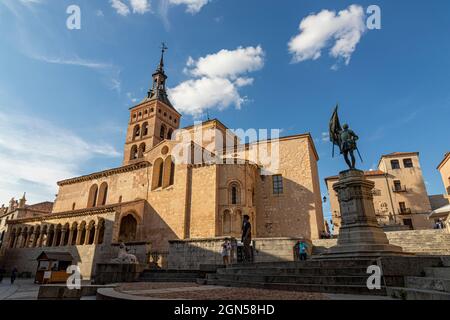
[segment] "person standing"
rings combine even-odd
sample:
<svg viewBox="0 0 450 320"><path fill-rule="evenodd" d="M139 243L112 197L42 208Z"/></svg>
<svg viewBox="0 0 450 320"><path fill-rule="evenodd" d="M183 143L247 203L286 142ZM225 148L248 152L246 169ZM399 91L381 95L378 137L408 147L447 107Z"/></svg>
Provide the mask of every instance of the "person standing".
<svg viewBox="0 0 450 320"><path fill-rule="evenodd" d="M227 239L222 245L222 252L223 262L226 268L231 262L231 245L229 241Z"/></svg>
<svg viewBox="0 0 450 320"><path fill-rule="evenodd" d="M17 277L18 271L16 267L14 267L11 273L11 285L13 285Z"/></svg>
<svg viewBox="0 0 450 320"><path fill-rule="evenodd" d="M250 262L252 261L251 242L252 241L251 228L250 218L248 215L244 215L243 219L242 236L242 242L244 246L244 261L246 262Z"/></svg>
<svg viewBox="0 0 450 320"><path fill-rule="evenodd" d="M306 242L302 241L301 241L299 245L299 251L300 261L306 261L307 259L307 252L308 246Z"/></svg>

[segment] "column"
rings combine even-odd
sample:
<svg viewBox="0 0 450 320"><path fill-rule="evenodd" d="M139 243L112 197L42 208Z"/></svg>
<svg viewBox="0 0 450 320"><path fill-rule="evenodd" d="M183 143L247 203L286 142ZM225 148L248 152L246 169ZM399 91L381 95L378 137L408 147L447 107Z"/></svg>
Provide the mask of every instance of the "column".
<svg viewBox="0 0 450 320"><path fill-rule="evenodd" d="M79 226L77 234L76 245L80 245L81 240L82 228L80 227Z"/></svg>
<svg viewBox="0 0 450 320"><path fill-rule="evenodd" d="M89 243L90 232L92 227L90 226L89 225L86 229L85 240L84 245L88 245Z"/></svg>
<svg viewBox="0 0 450 320"><path fill-rule="evenodd" d="M65 236L67 231L64 227L61 231L61 235L60 244L59 242L58 246L64 246L64 244Z"/></svg>
<svg viewBox="0 0 450 320"><path fill-rule="evenodd" d="M51 245L52 247L56 247L57 245L57 236L58 232L57 229L55 229L53 235L53 239L51 240L53 240Z"/></svg>
<svg viewBox="0 0 450 320"><path fill-rule="evenodd" d="M73 237L74 229L75 228L69 228L69 233L68 242L68 246L72 246Z"/></svg>

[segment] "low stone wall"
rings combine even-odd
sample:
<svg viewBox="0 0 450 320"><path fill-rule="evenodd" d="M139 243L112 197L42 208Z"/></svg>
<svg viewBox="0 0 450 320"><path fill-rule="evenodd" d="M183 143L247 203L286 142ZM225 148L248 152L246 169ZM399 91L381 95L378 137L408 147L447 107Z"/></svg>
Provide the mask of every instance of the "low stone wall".
<svg viewBox="0 0 450 320"><path fill-rule="evenodd" d="M145 265L131 264L112 264L108 263L106 264L97 264L96 269L96 274L94 279L94 283L98 285L103 285L108 284L128 282L133 282L137 281L140 275L145 269Z"/></svg>
<svg viewBox="0 0 450 320"><path fill-rule="evenodd" d="M222 249L222 244L227 240L235 243L237 239L225 237L221 237L217 238L198 239L188 240L175 240L169 241L168 269L189 270L198 270L202 264L209 265L216 265L223 264L223 259L221 255Z"/></svg>
<svg viewBox="0 0 450 320"><path fill-rule="evenodd" d="M223 259L221 254L223 241L228 240L236 244L236 239L232 238L222 237L218 238L195 239L189 240L177 240L169 241L169 245L168 268L182 270L199 270L201 265L223 265ZM307 242L309 246L308 250L311 254L312 246L312 241L301 238L258 238L253 240L254 263L267 262L273 262L294 261L295 257L294 252L294 247L298 241L302 240ZM232 251L233 262L237 262L236 249Z"/></svg>
<svg viewBox="0 0 450 320"><path fill-rule="evenodd" d="M296 257L294 250L295 245L300 241L305 241L308 245L308 253L311 254L312 250L312 242L309 240L301 238L258 238L254 240L254 263L267 262L279 262L294 261Z"/></svg>

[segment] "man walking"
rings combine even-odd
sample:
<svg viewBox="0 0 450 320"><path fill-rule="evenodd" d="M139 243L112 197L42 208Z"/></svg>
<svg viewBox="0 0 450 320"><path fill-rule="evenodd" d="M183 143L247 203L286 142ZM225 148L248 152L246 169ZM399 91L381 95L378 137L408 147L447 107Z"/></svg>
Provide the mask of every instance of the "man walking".
<svg viewBox="0 0 450 320"><path fill-rule="evenodd" d="M251 242L252 238L251 231L251 227L250 218L248 215L244 215L243 221L242 234L242 242L244 246L244 261L246 262L250 262L252 261Z"/></svg>
<svg viewBox="0 0 450 320"><path fill-rule="evenodd" d="M11 273L11 285L13 285L17 277L18 273L18 271L16 267L14 267Z"/></svg>

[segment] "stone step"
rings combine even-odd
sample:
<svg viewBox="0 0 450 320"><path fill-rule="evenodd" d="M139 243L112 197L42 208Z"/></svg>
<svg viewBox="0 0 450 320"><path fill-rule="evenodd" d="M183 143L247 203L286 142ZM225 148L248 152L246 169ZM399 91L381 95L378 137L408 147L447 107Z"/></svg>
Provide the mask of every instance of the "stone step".
<svg viewBox="0 0 450 320"><path fill-rule="evenodd" d="M266 283L304 284L313 285L352 285L365 286L367 282L367 276L285 276L263 275L249 275L251 274L244 275L222 274L220 275L208 275L206 280L222 280L236 282Z"/></svg>
<svg viewBox="0 0 450 320"><path fill-rule="evenodd" d="M219 274L235 274L239 275L252 274L280 275L288 275L317 276L321 275L325 276L348 275L366 275L367 268L365 267L357 267L335 268L324 268L318 267L304 268L306 267L298 268L275 268L271 267L250 269L243 269L235 268L221 269L216 272Z"/></svg>
<svg viewBox="0 0 450 320"><path fill-rule="evenodd" d="M450 267L450 256L446 257L441 257L443 266L446 267Z"/></svg>
<svg viewBox="0 0 450 320"><path fill-rule="evenodd" d="M450 300L450 293L431 290L427 290L410 288L388 287L387 292L388 296L400 299L407 300Z"/></svg>
<svg viewBox="0 0 450 320"><path fill-rule="evenodd" d="M450 279L450 267L438 267L440 268L434 267L427 267L429 268L425 268L425 271L426 277L444 279Z"/></svg>
<svg viewBox="0 0 450 320"><path fill-rule="evenodd" d="M447 292L450 293L450 279L444 279L424 277L405 277L405 286L408 288L437 291Z"/></svg>
<svg viewBox="0 0 450 320"><path fill-rule="evenodd" d="M386 290L383 286L380 290L369 290L367 286L353 285L331 285L309 284L297 284L275 283L242 282L217 279L213 280L207 280L207 285L213 285L233 287L240 287L255 288L273 290L295 291L306 292L314 292L344 294L369 295L375 295L386 296Z"/></svg>
<svg viewBox="0 0 450 320"><path fill-rule="evenodd" d="M335 268L358 267L367 267L371 265L376 264L377 259L355 259L323 260L318 260L310 259L306 261L294 262L269 262L265 263L245 264L241 264L230 267L232 268L227 268L227 270L236 268L241 269L253 269L270 267L277 268L308 268L312 267L329 268Z"/></svg>
<svg viewBox="0 0 450 320"><path fill-rule="evenodd" d="M188 283L193 282L193 283L197 282L197 278L168 278L170 277L165 278L161 277L162 278L149 278L151 279L145 278L139 278L139 281L142 282L155 282L159 283L163 282L174 283Z"/></svg>

